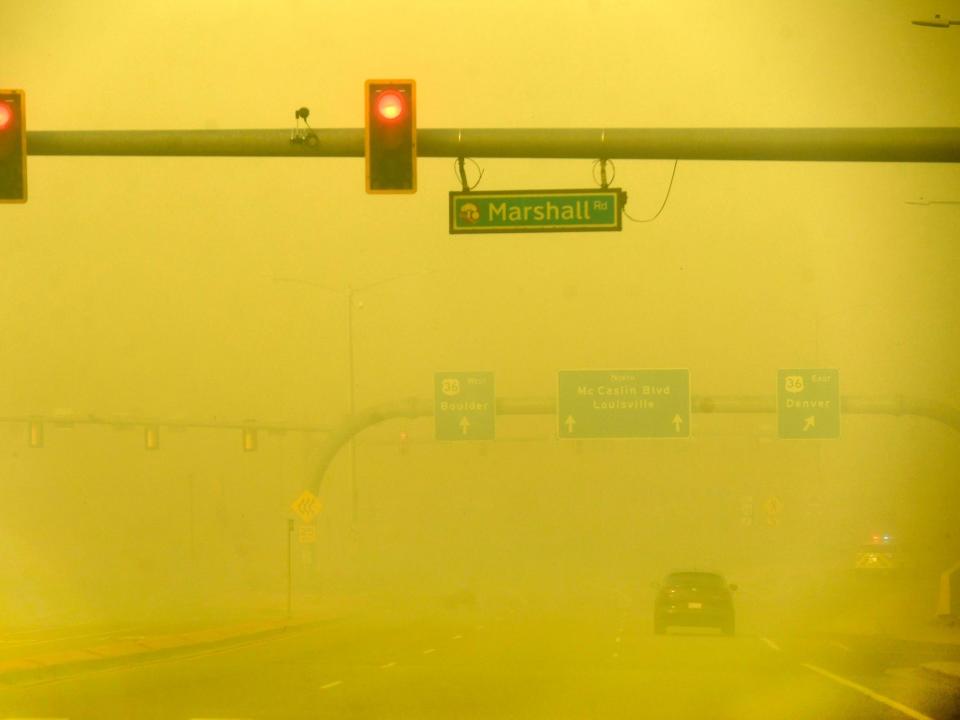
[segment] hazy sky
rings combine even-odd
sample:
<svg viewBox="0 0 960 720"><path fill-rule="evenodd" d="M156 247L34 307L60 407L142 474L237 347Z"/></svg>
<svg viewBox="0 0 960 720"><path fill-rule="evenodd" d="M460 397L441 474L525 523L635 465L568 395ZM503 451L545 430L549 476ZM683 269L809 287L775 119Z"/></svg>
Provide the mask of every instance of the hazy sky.
<svg viewBox="0 0 960 720"><path fill-rule="evenodd" d="M429 372L442 366L495 368L502 390L544 394L561 366L669 365L695 368L701 391L759 391L780 364L819 362L848 369L846 388L857 389L869 348L869 372L885 389L957 396L956 374L939 362L956 321L956 247L945 231L958 222L954 208L906 205L905 200L960 197L955 166L682 162L667 209L658 221L599 236L448 237L445 194L456 187L450 159L421 160L419 192L413 197L366 197L361 160L30 158L30 204L4 208L3 323L15 352L3 359L13 411L172 411L188 393L201 412L301 418L340 412L346 341L345 293L272 280L292 277L338 289L429 269L429 277L400 279L371 292L356 320L359 402L429 391ZM362 80L386 75L417 78L420 127L896 126L956 124L960 111L955 72L960 60L957 32L917 28L909 20L934 12L927 2L649 3L645 2L491 2L478 9L447 2L2 3L11 42L2 50L3 85L26 89L31 130L290 127L294 108L307 104L314 128L362 126ZM482 189L592 186L590 161L485 161ZM667 186L669 162L622 161L616 168L636 218L654 213ZM821 348L814 348L818 313Z"/></svg>
<svg viewBox="0 0 960 720"><path fill-rule="evenodd" d="M621 233L449 236L446 193L458 188L451 159L420 159L418 192L412 196L366 196L362 159L29 158L29 203L0 207L0 414L21 415L56 411L334 423L347 411L347 289L394 279L356 296L354 344L358 406L432 392L434 370L493 370L502 396L551 396L559 368L689 367L694 394L773 394L778 367L839 367L844 394L920 396L960 404L957 329L960 318L960 205L913 205L917 199L960 201L960 167L944 164L742 163L680 161L668 204L656 223L626 223ZM0 0L0 87L25 89L30 130L291 128L296 107L309 106L312 127L363 127L363 80L380 77L416 78L419 127L705 127L956 126L960 121L960 26L938 31L909 23L937 12L960 18L960 1L652 2L606 0L537 2L234 1ZM480 189L592 187L591 161L487 160ZM918 452L888 425L850 425L849 443L827 448L837 474L865 464L884 473L882 458L864 455L870 447L887 447L904 469ZM615 183L630 193L630 214L646 218L659 208L672 171L670 161L619 161ZM505 425L511 434L551 436L547 425ZM704 468L730 450L717 444L698 457ZM723 422L702 420L701 429L723 435Z"/></svg>

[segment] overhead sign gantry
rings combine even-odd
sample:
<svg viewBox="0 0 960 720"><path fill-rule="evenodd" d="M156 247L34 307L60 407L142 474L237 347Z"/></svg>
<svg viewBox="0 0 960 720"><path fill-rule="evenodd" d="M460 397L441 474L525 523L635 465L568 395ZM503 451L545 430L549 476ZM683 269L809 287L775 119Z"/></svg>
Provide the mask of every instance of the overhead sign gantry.
<svg viewBox="0 0 960 720"><path fill-rule="evenodd" d="M778 434L780 438L795 439L840 438L840 412L839 373L838 369L780 369L778 373L777 395L778 401Z"/></svg>
<svg viewBox="0 0 960 720"><path fill-rule="evenodd" d="M435 372L435 407L434 411L436 440L493 440L495 436L495 421L496 405L493 372L461 372Z"/></svg>
<svg viewBox="0 0 960 720"><path fill-rule="evenodd" d="M590 370L560 371L558 378L557 420L559 438L641 437L654 438L688 438L690 434L690 394L689 371L685 369L635 369L631 370Z"/></svg>

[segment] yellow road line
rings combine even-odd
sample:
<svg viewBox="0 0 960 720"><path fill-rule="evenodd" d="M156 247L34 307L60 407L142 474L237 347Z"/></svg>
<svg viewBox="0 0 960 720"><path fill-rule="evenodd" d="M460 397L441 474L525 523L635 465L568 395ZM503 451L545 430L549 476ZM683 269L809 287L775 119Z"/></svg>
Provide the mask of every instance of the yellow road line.
<svg viewBox="0 0 960 720"><path fill-rule="evenodd" d="M96 674L107 674L134 671L150 665L169 663L235 652L254 646L271 643L291 636L281 636L258 637L243 641L239 641L223 647L190 649L184 645L184 652L167 657L150 658L148 653L144 653L143 659L138 659L135 655L129 664L100 668L90 668L78 667L76 671L61 677L46 678L39 680L20 682L10 685L9 688L16 688L67 683L78 679L81 675ZM308 629L301 632L314 632L318 629Z"/></svg>

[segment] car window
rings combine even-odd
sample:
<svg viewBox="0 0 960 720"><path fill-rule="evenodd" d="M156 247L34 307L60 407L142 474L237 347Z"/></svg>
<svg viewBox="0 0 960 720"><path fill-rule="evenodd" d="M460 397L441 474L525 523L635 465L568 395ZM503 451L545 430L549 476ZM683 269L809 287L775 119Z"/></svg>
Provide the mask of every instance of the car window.
<svg viewBox="0 0 960 720"><path fill-rule="evenodd" d="M673 573L667 577L667 584L688 587L696 586L713 587L722 587L726 584L724 580L721 576L710 573Z"/></svg>

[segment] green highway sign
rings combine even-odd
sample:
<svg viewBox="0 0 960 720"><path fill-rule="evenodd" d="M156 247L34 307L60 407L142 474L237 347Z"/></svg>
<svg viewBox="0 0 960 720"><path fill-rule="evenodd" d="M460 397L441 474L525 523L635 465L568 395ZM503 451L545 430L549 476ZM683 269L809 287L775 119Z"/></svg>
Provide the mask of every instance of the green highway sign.
<svg viewBox="0 0 960 720"><path fill-rule="evenodd" d="M660 438L686 438L690 436L690 410L689 371L685 369L639 369L635 370L594 370L560 371L557 408L558 433L561 438L637 437Z"/></svg>
<svg viewBox="0 0 960 720"><path fill-rule="evenodd" d="M517 191L485 191L451 192L449 199L449 230L451 234L507 233L580 231L618 231L622 229L622 211L626 195L618 188L601 189Z"/></svg>
<svg viewBox="0 0 960 720"><path fill-rule="evenodd" d="M435 436L437 440L492 440L495 436L495 414L496 406L494 390L494 374L490 372L436 372L435 377Z"/></svg>
<svg viewBox="0 0 960 720"><path fill-rule="evenodd" d="M778 373L778 434L780 438L802 439L819 438L838 438L840 434L840 411L839 372L835 369L780 369Z"/></svg>

